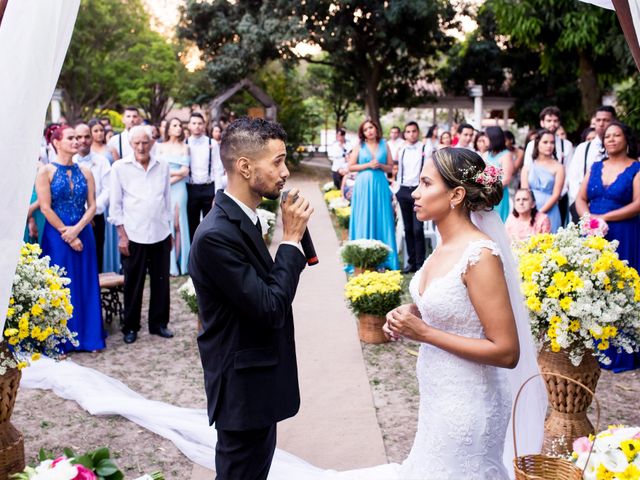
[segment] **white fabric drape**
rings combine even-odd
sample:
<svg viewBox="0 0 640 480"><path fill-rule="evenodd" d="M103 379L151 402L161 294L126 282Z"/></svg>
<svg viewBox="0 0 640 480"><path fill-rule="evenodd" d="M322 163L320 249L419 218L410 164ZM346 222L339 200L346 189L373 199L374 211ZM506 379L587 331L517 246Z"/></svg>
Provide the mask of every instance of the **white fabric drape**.
<svg viewBox="0 0 640 480"><path fill-rule="evenodd" d="M0 26L0 144L0 205L1 211L0 254L0 332L4 329L7 306L24 230L29 203L36 172L36 166L47 107L53 93L71 37L79 6L81 0L10 0Z"/></svg>

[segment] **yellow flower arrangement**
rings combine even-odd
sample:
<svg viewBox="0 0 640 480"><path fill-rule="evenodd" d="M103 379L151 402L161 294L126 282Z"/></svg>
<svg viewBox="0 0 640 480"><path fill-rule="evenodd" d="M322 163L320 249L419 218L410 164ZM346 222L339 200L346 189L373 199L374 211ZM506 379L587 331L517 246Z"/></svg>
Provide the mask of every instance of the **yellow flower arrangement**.
<svg viewBox="0 0 640 480"><path fill-rule="evenodd" d="M340 190L330 190L325 193L324 194L324 199L327 204L328 204L333 200L338 199L336 198L341 198L342 194Z"/></svg>
<svg viewBox="0 0 640 480"><path fill-rule="evenodd" d="M22 368L39 359L43 354L55 359L61 355L57 347L60 343L70 342L76 345L75 334L67 328L67 323L73 312L68 285L71 281L64 277L64 270L57 266L51 266L49 257L40 257L42 252L38 244L23 244L13 282L12 292L6 316L6 324L1 338L9 344L9 357L0 350L0 375L5 373L6 369L15 367Z"/></svg>
<svg viewBox="0 0 640 480"><path fill-rule="evenodd" d="M522 243L519 248L519 266L522 283L521 287L530 316L532 333L553 351L567 351L573 364L578 366L585 352L591 352L606 364L611 362L604 352L612 345L627 352L637 351L640 341L640 278L637 271L618 258L616 241L610 242L599 236L581 236L581 225L571 225L555 234L539 234Z"/></svg>
<svg viewBox="0 0 640 480"><path fill-rule="evenodd" d="M351 212L351 206L336 208L334 212L336 216L339 226L345 229L348 229L350 220Z"/></svg>
<svg viewBox="0 0 640 480"><path fill-rule="evenodd" d="M345 295L350 307L355 314L365 313L380 316L384 316L391 310L400 304L403 277L399 271L389 271L383 272L367 271L350 279L345 286Z"/></svg>

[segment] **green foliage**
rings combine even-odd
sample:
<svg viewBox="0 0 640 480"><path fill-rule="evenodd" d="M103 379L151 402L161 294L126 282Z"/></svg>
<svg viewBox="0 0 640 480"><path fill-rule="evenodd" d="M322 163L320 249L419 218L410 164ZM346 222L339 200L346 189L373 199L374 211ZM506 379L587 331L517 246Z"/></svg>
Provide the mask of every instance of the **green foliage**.
<svg viewBox="0 0 640 480"><path fill-rule="evenodd" d="M343 263L368 270L375 269L383 262L387 259L390 249L383 244L379 245L361 245L356 241L354 242L348 242L341 248L340 252Z"/></svg>
<svg viewBox="0 0 640 480"><path fill-rule="evenodd" d="M276 199L272 200L267 198L263 198L257 208L266 210L276 214L279 207L279 199Z"/></svg>
<svg viewBox="0 0 640 480"><path fill-rule="evenodd" d="M625 81L621 83L617 92L618 104L621 108L620 115L621 120L628 124L635 132L640 132L640 74L637 73Z"/></svg>
<svg viewBox="0 0 640 480"><path fill-rule="evenodd" d="M323 64L311 64L308 69L307 74L310 91L320 99L322 107L322 112L326 115L331 115L335 120L335 126L336 130L344 127L350 114L354 111L356 101L362 98L353 79L345 74L345 71L329 65Z"/></svg>
<svg viewBox="0 0 640 480"><path fill-rule="evenodd" d="M124 475L122 472L112 460L110 454L109 449L104 446L93 451L91 451L79 456L75 454L73 450L69 448L63 448L63 456L70 459L72 464L81 465L94 472L99 480L124 480ZM50 452L48 452L41 448L38 455L38 460L41 462L47 460L53 460L59 457ZM15 477L17 480L30 478L29 473L21 473ZM157 480L163 480L162 473L156 472L151 477Z"/></svg>

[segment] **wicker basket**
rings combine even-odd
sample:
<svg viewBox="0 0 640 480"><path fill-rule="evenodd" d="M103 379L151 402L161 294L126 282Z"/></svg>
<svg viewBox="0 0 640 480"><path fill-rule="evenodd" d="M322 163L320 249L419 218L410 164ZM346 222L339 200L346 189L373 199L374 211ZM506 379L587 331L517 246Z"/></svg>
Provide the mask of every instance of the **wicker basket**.
<svg viewBox="0 0 640 480"><path fill-rule="evenodd" d="M381 344L389 341L385 335L382 329L385 322L385 317L382 317L374 315L362 313L358 315L358 331L360 340L366 343L375 344Z"/></svg>
<svg viewBox="0 0 640 480"><path fill-rule="evenodd" d="M558 440L563 439L567 446L572 445L574 439L594 433L594 428L587 416L586 412L592 401L592 393L595 389L601 372L599 364L593 355L585 354L580 365L576 367L571 363L568 355L565 351L555 352L543 348L539 355L538 360L540 370L543 375L549 399L550 413L545 422L545 437L543 447L543 452L548 453L553 450L553 445L558 443ZM580 388L571 382L567 382L564 378L546 375L549 372L557 373L574 380L587 388Z"/></svg>
<svg viewBox="0 0 640 480"><path fill-rule="evenodd" d="M541 454L535 454L519 456L517 448L516 421L516 409L521 393L528 382L540 376L544 376L546 381L552 376L580 386L590 394L592 398L596 400L597 413L596 424L596 428L599 428L600 418L600 404L594 393L582 383L561 374L550 372L545 372L545 374L536 374L527 379L520 388L516 396L513 408L512 416L512 424L515 458L513 462L516 480L582 480L584 472L570 461L563 458L553 457ZM588 465L591 452L585 464ZM594 441L591 446L591 450L593 450Z"/></svg>
<svg viewBox="0 0 640 480"><path fill-rule="evenodd" d="M16 368L7 371L4 375L0 375L0 480L8 480L11 474L23 471L25 467L24 446L24 441L23 436L10 422L10 418L14 407L21 376L21 372ZM0 351L4 350L5 355L7 355L6 345L0 342Z"/></svg>

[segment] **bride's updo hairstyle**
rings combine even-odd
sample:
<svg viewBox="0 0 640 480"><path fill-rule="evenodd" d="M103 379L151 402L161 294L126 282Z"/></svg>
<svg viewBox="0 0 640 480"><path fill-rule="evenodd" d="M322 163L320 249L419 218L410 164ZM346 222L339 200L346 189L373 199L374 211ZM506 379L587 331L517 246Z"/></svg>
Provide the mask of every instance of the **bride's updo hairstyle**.
<svg viewBox="0 0 640 480"><path fill-rule="evenodd" d="M434 164L440 175L449 189L460 187L464 188L466 193L463 204L467 211L471 212L478 211L490 211L501 202L503 195L503 185L497 169L487 165L480 155L468 149L447 147L437 150L433 156Z"/></svg>

